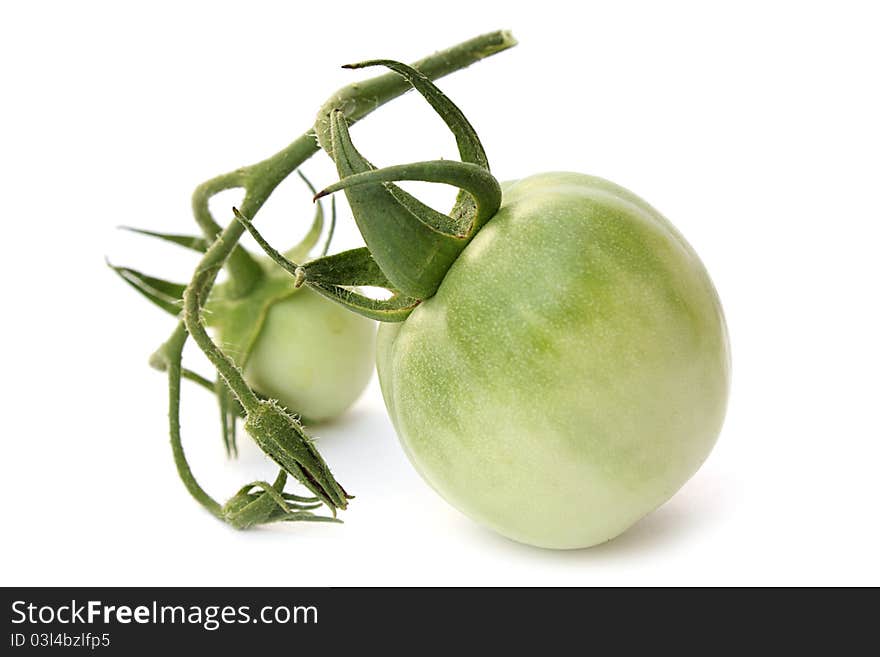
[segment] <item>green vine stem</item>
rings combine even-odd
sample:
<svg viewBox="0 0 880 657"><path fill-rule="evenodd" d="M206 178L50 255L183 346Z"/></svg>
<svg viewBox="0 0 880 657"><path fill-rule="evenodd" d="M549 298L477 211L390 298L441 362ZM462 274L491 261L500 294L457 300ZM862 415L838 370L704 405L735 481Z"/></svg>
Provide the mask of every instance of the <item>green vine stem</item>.
<svg viewBox="0 0 880 657"><path fill-rule="evenodd" d="M160 360L167 370L169 381L169 412L171 444L176 469L187 490L211 514L239 529L244 529L260 524L281 521L333 521L334 518L316 515L310 511L320 506L318 498L308 498L282 492L287 477L284 470L280 471L273 485L262 482L254 482L243 487L223 507L200 486L190 468L182 446L180 422L180 400L181 378L189 378L186 370L181 368L182 354L188 335L181 325L154 356L154 360ZM256 487L263 491L259 493L251 492Z"/></svg>
<svg viewBox="0 0 880 657"><path fill-rule="evenodd" d="M212 217L208 205L210 198L216 194L230 189L244 188L247 194L239 209L243 215L252 219L281 182L322 147L329 152L331 148L329 115L336 110L342 110L349 126L389 101L403 94L411 88L406 80L393 71L343 88L332 95L319 111L314 127L295 140L284 149L263 161L216 177L200 185L194 192L192 203L195 218L207 239L214 240L222 229ZM438 79L517 44L510 31L503 30L485 34L425 57L411 66L430 79ZM244 249L239 247L231 255L227 269L230 277L230 288L243 296L261 275L258 265Z"/></svg>
<svg viewBox="0 0 880 657"><path fill-rule="evenodd" d="M180 409L182 364L182 354L188 335L183 324L179 324L171 336L153 356L153 365L167 371L169 386L169 419L170 439L174 461L179 477L192 497L217 518L224 520L222 506L207 493L198 483L190 468L182 446L180 420Z"/></svg>
<svg viewBox="0 0 880 657"><path fill-rule="evenodd" d="M263 161L214 178L200 185L193 194L192 205L195 219L211 246L205 253L184 293L183 318L170 338L150 360L153 365L169 373L169 417L172 448L178 472L190 494L213 515L236 526L251 526L253 518L244 523L229 517L223 507L199 486L186 461L180 437L180 382L183 375L182 355L187 336L191 335L232 391L247 415L245 427L263 450L287 472L299 480L333 511L346 508L349 496L337 482L296 419L274 402L258 398L235 365L213 341L203 325L202 308L221 268L225 266L229 277L229 294L243 297L263 275L259 265L238 243L245 229L245 225L234 217L223 231L211 214L208 201L216 194L229 189L244 188L245 196L239 209L242 216L252 220L278 185L322 147L330 147L330 113L341 109L349 125L411 88L406 80L392 72L339 89L320 109L315 125L279 152ZM439 78L515 45L516 41L506 30L479 36L416 62L413 67L430 79ZM278 487L261 487L276 503L284 480L280 473ZM236 513L240 513L242 496L254 495L248 490L236 495L240 502L232 505Z"/></svg>
<svg viewBox="0 0 880 657"><path fill-rule="evenodd" d="M283 468L299 480L332 509L347 507L347 495L335 480L298 421L277 403L260 399L247 384L239 368L213 341L205 328L201 311L203 303L209 294L217 275L228 259L242 233L242 227L236 222L225 229L203 257L183 295L184 305L183 317L186 328L241 404L247 415L245 427L261 448Z"/></svg>
<svg viewBox="0 0 880 657"><path fill-rule="evenodd" d="M248 413L255 411L260 401L254 392L250 389L236 365L212 340L204 326L201 310L219 272L226 263L236 246L241 231L234 231L231 226L222 232L204 255L195 272L192 280L183 293L184 308L183 312L185 325L191 336L212 363Z"/></svg>
<svg viewBox="0 0 880 657"><path fill-rule="evenodd" d="M331 112L329 119L331 147L328 152L336 163L340 181L315 197L344 188L352 212L371 255L396 290L412 298L425 299L433 295L451 265L480 228L498 209L501 199L501 187L489 171L488 160L475 130L461 111L430 79L408 65L391 60L374 60L347 67L358 68L380 65L389 68L408 82L436 111L456 138L461 161L434 161L407 164L378 169L357 150L352 142L344 113L339 110ZM449 183L461 189L449 214L440 213L392 183L404 180Z"/></svg>

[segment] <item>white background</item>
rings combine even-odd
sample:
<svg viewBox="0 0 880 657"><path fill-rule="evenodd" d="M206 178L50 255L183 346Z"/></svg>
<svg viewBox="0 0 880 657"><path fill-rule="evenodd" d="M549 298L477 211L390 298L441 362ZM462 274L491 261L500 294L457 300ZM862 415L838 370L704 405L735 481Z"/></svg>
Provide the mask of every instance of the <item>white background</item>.
<svg viewBox="0 0 880 657"><path fill-rule="evenodd" d="M0 175L3 191L3 391L5 422L0 470L3 497L2 584L184 585L537 584L880 584L878 380L878 237L880 170L877 21L869 3L556 3L446 3L424 11L409 3L105 3L5 3L0 13L2 80ZM375 56L409 60L496 28L511 28L521 45L440 82L478 129L500 180L558 168L602 175L633 190L670 217L702 256L723 299L732 338L734 383L727 421L716 450L699 473L666 505L612 543L586 551L552 552L517 545L478 527L446 505L415 475L398 446L375 383L345 419L317 430L321 450L343 484L357 496L342 526L294 524L241 533L218 523L191 500L176 477L167 440L165 378L147 367L146 358L171 330L174 321L140 299L104 267L103 256L181 281L195 262L187 252L113 230L118 223L189 232L189 193L201 180L268 156L305 130L329 92L367 74L338 69L341 64ZM354 137L367 157L384 164L455 155L452 139L423 103L411 94L358 125ZM246 480L273 476L274 469L245 437L239 462L224 461L212 401L200 391L186 389L184 439L198 477L208 490L224 499ZM266 207L259 221L273 241L292 241L305 229L312 207L299 182L292 179ZM305 167L319 185L335 179L323 154ZM345 215L337 249L355 244L356 234Z"/></svg>

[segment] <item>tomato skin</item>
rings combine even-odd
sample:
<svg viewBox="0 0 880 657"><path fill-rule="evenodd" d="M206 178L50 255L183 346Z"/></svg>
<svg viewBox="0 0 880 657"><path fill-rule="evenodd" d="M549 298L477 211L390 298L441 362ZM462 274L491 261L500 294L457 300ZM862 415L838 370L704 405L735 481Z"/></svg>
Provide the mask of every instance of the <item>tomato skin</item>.
<svg viewBox="0 0 880 657"><path fill-rule="evenodd" d="M378 373L386 404L406 453L423 478L456 508L480 523L516 541L549 548L581 548L610 540L671 497L696 471L712 449L722 425L728 395L730 360L726 327L717 294L699 258L670 223L633 193L602 179L572 173L545 173L506 185L501 209L478 233L446 275L435 296L424 301L404 323L380 326L377 350Z"/></svg>
<svg viewBox="0 0 880 657"><path fill-rule="evenodd" d="M373 371L376 329L375 322L356 315L305 287L272 304L247 359L244 374L249 384L261 393L277 400L310 422L321 422L335 418L354 403L368 383Z"/></svg>

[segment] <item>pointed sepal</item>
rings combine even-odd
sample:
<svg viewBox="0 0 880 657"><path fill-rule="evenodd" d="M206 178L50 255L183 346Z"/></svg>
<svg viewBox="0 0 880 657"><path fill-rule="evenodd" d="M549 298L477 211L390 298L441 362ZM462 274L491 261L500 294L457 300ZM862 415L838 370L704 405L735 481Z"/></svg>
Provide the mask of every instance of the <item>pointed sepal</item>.
<svg viewBox="0 0 880 657"><path fill-rule="evenodd" d="M188 235L164 233L126 226L120 226L119 228L126 231L155 238L175 244L182 247L202 253L206 252L209 245L207 240L200 237Z"/></svg>
<svg viewBox="0 0 880 657"><path fill-rule="evenodd" d="M124 281L148 300L163 310L174 316L178 316L182 308L182 296L186 286L184 285L149 276L137 270L113 265L108 260L107 265Z"/></svg>
<svg viewBox="0 0 880 657"><path fill-rule="evenodd" d="M472 163L439 161L403 165L376 170L357 150L352 143L343 114L337 111L331 118L331 131L334 157L342 183L325 191L344 189L362 235L375 260L396 289L408 297L424 299L433 295L449 268L476 232L479 223L492 215L500 205L501 197L500 185L485 168ZM392 180L418 180L450 184L466 188L464 192L471 201L465 204L467 211L458 210L449 215L444 215L425 205L393 184ZM345 182L357 176L353 182Z"/></svg>
<svg viewBox="0 0 880 657"><path fill-rule="evenodd" d="M257 243L274 262L294 277L294 286L299 287L305 284L318 293L364 316L378 321L393 322L403 321L421 301L418 299L401 294L388 280L365 247L317 259L302 266L290 260L271 246L247 218L238 213L237 218L248 231ZM390 293L390 299L371 298L354 289L359 286L382 287Z"/></svg>

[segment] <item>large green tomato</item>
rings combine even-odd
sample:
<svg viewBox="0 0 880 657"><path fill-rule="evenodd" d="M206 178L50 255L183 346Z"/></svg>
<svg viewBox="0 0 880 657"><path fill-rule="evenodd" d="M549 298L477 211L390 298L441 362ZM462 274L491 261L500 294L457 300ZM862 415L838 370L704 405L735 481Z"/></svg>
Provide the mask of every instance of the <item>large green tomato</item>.
<svg viewBox="0 0 880 657"><path fill-rule="evenodd" d="M729 351L726 327L716 291L696 253L668 221L633 193L602 179L572 173L546 173L505 185L501 209L473 239L447 273L435 296L424 301L403 323L381 325L378 342L378 372L386 404L407 455L424 479L446 500L473 519L516 541L549 548L584 548L612 539L668 499L693 475L707 457L721 430L729 389Z"/></svg>

